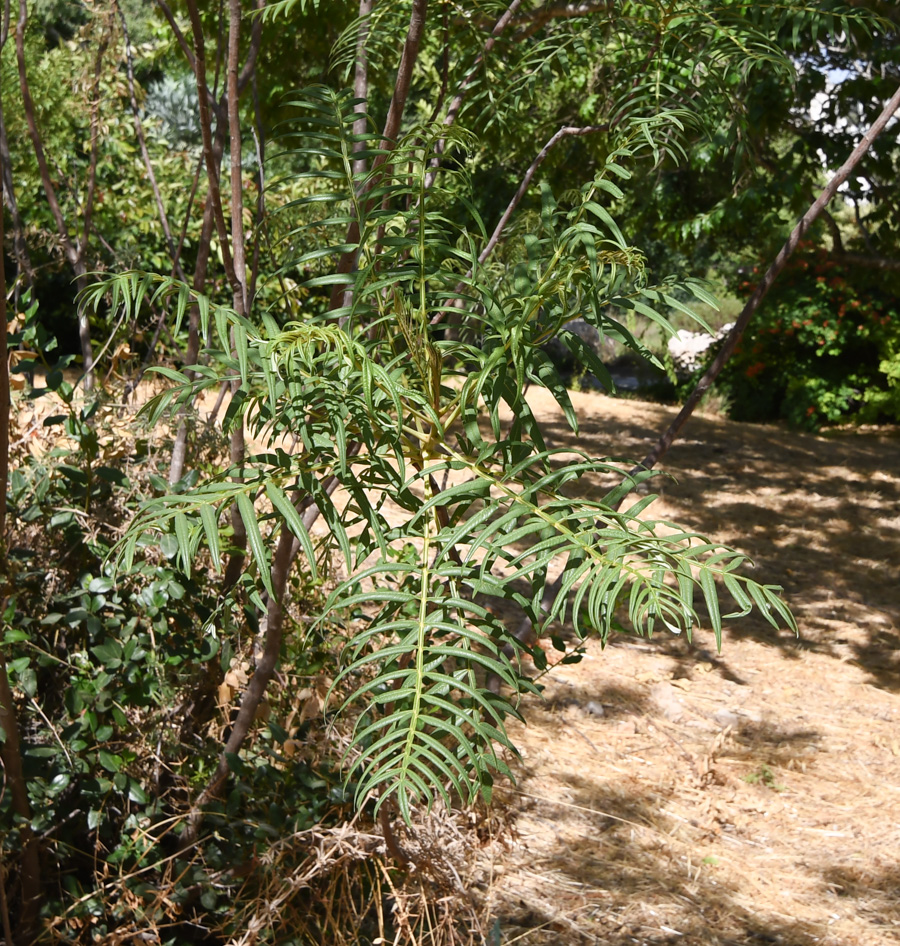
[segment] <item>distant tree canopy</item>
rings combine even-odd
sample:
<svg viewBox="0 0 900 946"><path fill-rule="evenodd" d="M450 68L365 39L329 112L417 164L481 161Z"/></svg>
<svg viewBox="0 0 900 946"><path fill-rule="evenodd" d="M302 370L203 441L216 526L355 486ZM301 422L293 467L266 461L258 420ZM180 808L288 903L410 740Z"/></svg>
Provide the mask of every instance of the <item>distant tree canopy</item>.
<svg viewBox="0 0 900 946"><path fill-rule="evenodd" d="M482 55L483 41L505 10L500 4L432 5L405 106L407 118L445 120L461 82L467 85L454 120L477 135L481 145L466 161L475 178L478 207L489 221L498 217L534 158L559 128L598 126L596 134L567 138L550 151L538 174L560 192L576 186L613 148L623 112L677 107L690 119L680 141L686 156L645 170L648 185L630 195L629 230L662 272L674 261L693 271L713 265L724 274L770 254L787 222L806 207L827 166L838 165L900 79L895 55L897 11L874 4L774 12L766 5L718 2L694 8L636 3L586 5L583 17L564 5L519 6L489 52ZM29 3L24 47L36 114L64 217L75 232L82 223L89 183L91 102L95 100L98 135L97 175L85 261L89 270L135 265L161 270L168 252L136 139L129 101L123 22L128 24L136 96L160 190L175 236L187 224L181 262L194 266L205 180L189 202L200 147L195 84L182 51L158 6L124 1L120 6L73 3ZM259 122L259 141L278 133L285 94L312 82L351 84L360 25L349 5L295 4L289 25L270 8L262 22L252 84L242 91L243 159L249 183L257 158L251 129ZM817 238L852 267L877 271L888 286L898 271L897 142L886 134L846 191L848 204L832 210ZM70 269L44 195L21 105L13 43L3 51L4 117L23 234L46 297L44 309L64 309ZM407 14L400 3L381 3L366 22L370 113L385 113L391 96L391 62L401 42ZM225 92L215 7L198 11L207 37L210 84ZM746 30L752 58L732 57ZM528 190L522 209L535 209L537 189ZM183 8L176 4L171 15L187 29ZM252 42L249 10L242 46ZM279 177L276 157L268 181Z"/></svg>

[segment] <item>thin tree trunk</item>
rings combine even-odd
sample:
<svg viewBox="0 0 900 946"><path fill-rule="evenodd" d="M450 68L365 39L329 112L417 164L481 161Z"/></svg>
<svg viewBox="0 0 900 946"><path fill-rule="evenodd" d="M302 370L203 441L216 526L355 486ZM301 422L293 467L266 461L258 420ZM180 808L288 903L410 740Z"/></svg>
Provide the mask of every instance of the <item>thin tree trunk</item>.
<svg viewBox="0 0 900 946"><path fill-rule="evenodd" d="M251 84L254 112L254 128L252 128L256 152L257 168L257 197L253 228L253 248L248 290L248 305L252 308L255 298L261 258L261 247L265 215L265 158L266 140L262 120L257 79L254 72Z"/></svg>
<svg viewBox="0 0 900 946"><path fill-rule="evenodd" d="M248 308L246 271L245 238L243 223L242 144L239 109L239 89L238 80L241 9L240 0L229 0L229 24L226 87L228 122L230 141L231 226L234 274L234 309L240 315L246 315ZM234 551L229 558L223 578L224 585L227 589L237 582L244 564L247 541L247 528L236 505L231 509ZM232 465L240 478L245 456L244 428L242 419L235 424L231 434L230 455ZM241 383L239 379L233 379L231 387L233 397L237 392ZM235 353L235 333L232 329L232 349Z"/></svg>
<svg viewBox="0 0 900 946"><path fill-rule="evenodd" d="M97 46L95 61L93 82L91 87L89 108L91 137L86 197L83 208L83 227L82 236L77 247L78 255L82 267L86 268L85 260L89 243L96 190L96 180L99 151L99 108L100 104L99 87L103 60L108 44L108 37L104 34Z"/></svg>
<svg viewBox="0 0 900 946"><path fill-rule="evenodd" d="M25 238L25 228L19 212L14 190L11 167L11 159L3 114L2 97L0 95L0 169L2 169L2 187L4 199L9 210L13 228L13 249L19 274L23 275L27 286L31 286L34 281L34 272Z"/></svg>
<svg viewBox="0 0 900 946"><path fill-rule="evenodd" d="M229 26L226 86L230 157L231 211L231 228L234 275L234 308L239 315L246 315L248 310L245 239L243 220L242 147L242 140L239 109L239 93L238 80L241 16L241 0L229 0Z"/></svg>
<svg viewBox="0 0 900 946"><path fill-rule="evenodd" d="M369 33L369 19L373 6L373 0L360 0L359 6L360 30L357 41L354 77L354 97L360 101L354 107L355 112L365 113L367 108L368 88L368 58L366 45ZM353 136L363 136L367 130L367 120L364 115L353 122ZM367 161L363 158L355 158L352 165L354 177L366 175ZM355 141L353 147L354 154L364 148L364 141Z"/></svg>
<svg viewBox="0 0 900 946"><path fill-rule="evenodd" d="M237 242L232 246L223 210L217 168L214 158L209 101L210 97L206 77L205 41L196 0L186 0L194 41L193 64L197 83L201 131L209 185L208 199L213 202L214 220L220 245L226 277L231 287L235 312L245 314L245 263L241 215L242 197L240 190L240 131L238 105L239 84L238 64L240 13L240 0L230 0L230 21L227 74L227 88L234 95L227 95L227 117L231 139L232 233ZM224 588L228 588L236 582L242 572L246 546L246 529L236 506L232 508L233 542L234 550L229 558L223 579ZM232 433L230 449L232 465L239 468L244 460L243 427L239 427ZM235 207L235 181L237 181L238 203ZM220 124L222 116L220 107L218 116Z"/></svg>
<svg viewBox="0 0 900 946"><path fill-rule="evenodd" d="M204 291L207 279L212 235L214 224L214 209L211 200L206 200L193 279L193 288L200 293ZM187 404L179 413L179 422L173 446L169 475L169 483L174 484L182 478L187 456L187 440L189 431L188 414L191 408ZM192 305L190 309L188 328L188 344L184 363L189 367L197 363L200 349L200 315L198 306ZM224 127L218 125L213 149L214 159L219 168L224 142Z"/></svg>
<svg viewBox="0 0 900 946"><path fill-rule="evenodd" d="M20 89L25 117L46 199L54 219L65 257L73 269L80 288L84 287L87 272L82 254L73 243L51 179L42 140L35 116L35 109L28 82L25 59L24 38L27 21L27 0L19 0L19 13L15 33L15 45ZM79 315L78 324L83 363L85 388L88 392L93 387L94 377L93 365L94 361L89 320L85 309Z"/></svg>
<svg viewBox="0 0 900 946"><path fill-rule="evenodd" d="M833 197L842 183L847 179L893 116L900 108L900 87L841 167L833 176L821 193L797 224L751 296L715 358L701 378L682 409L643 460L632 472L653 468L669 449L705 394L714 382L733 353L755 312L805 234Z"/></svg>
<svg viewBox="0 0 900 946"><path fill-rule="evenodd" d="M215 177L215 188L211 183L206 203L193 282L194 290L204 292L207 276L211 236L215 225L225 257L232 245L223 236L225 224L219 188L225 129L221 114L227 109L229 130L236 126L239 135L239 121L232 120L237 113L236 103L234 111L227 104L228 92L224 101L216 104L218 80L218 60L213 91L207 89L203 40L195 3L189 4L194 42L200 53L192 52L165 0L156 0L181 45L198 84L198 95L203 103L201 107L201 133L204 138L204 160L209 178ZM256 17L253 22L248 53L242 68L237 72L237 48L229 45L229 58L226 68L237 73L237 93L234 97L235 103L248 82L255 82L255 70L261 39L261 17ZM189 408L180 412L169 475L170 484L182 478L186 460L189 429L187 415ZM192 305L189 319L186 361L188 366L195 364L199 355L200 342L199 309ZM243 555L229 561L226 582L236 581L243 563ZM232 439L232 458L239 452L243 461L243 430ZM241 313L248 305L250 293L245 272L243 276L241 297L245 308L234 307ZM211 134L209 106L216 107L218 120L214 139ZM245 547L245 533L241 522L235 535L235 546ZM234 294L236 280L231 277L227 261L226 272ZM256 0L257 11L264 9L266 0ZM185 237L183 231L178 248L178 253ZM242 440L240 446L234 442L238 437ZM210 155L214 171L210 172ZM232 158L232 185L234 171ZM212 140L207 148L207 138Z"/></svg>
<svg viewBox="0 0 900 946"><path fill-rule="evenodd" d="M394 89L382 135L382 148L387 152L392 148L399 132L411 80L423 38L427 14L427 0L414 0L408 30L396 76ZM342 255L336 268L338 274L349 274L356 266L359 254L358 244L361 236L360 221L355 219L348 228L345 243L357 244L357 248ZM349 304L349 290L339 283L335 285L330 297L330 308L335 309ZM360 199L365 199L365 195L376 186L377 177L372 175L360 191ZM372 165L374 171L388 159L386 153L378 155Z"/></svg>
<svg viewBox="0 0 900 946"><path fill-rule="evenodd" d="M212 201L214 222L222 254L225 273L235 298L243 298L243 293L235 273L228 230L222 206L218 164L214 157L209 90L207 84L205 46L201 20L195 0L186 0L192 27L194 43L194 54L189 60L194 68L198 94L200 126L208 183L208 200ZM221 109L217 109L217 119L221 119Z"/></svg>

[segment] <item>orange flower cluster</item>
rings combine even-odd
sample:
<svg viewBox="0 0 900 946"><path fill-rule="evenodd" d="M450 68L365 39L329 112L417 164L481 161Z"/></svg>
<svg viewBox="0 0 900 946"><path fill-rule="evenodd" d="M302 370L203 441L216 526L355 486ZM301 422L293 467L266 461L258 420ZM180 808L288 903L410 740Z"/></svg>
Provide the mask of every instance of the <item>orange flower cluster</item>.
<svg viewBox="0 0 900 946"><path fill-rule="evenodd" d="M756 362L748 367L745 371L745 374L748 379L752 379L762 372L766 367L763 362Z"/></svg>

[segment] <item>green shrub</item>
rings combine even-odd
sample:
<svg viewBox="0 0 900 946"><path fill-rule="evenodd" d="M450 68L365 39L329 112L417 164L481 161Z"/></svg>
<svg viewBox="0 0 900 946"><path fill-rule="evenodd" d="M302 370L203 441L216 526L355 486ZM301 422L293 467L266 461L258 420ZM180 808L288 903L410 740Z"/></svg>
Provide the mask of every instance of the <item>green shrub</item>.
<svg viewBox="0 0 900 946"><path fill-rule="evenodd" d="M720 393L727 398L731 419L755 422L784 419L794 427L815 430L824 425L850 420L869 422L900 419L900 302L897 297L868 285L855 273L848 272L822 252L805 252L792 261L755 318L717 382ZM755 280L742 283L741 290L749 292L755 284Z"/></svg>

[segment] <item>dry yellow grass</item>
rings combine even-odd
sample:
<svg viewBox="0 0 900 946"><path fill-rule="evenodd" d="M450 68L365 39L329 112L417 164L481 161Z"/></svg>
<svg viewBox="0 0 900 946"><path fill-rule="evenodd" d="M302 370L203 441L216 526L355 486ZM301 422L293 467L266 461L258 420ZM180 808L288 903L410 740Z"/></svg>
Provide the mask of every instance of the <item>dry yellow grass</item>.
<svg viewBox="0 0 900 946"><path fill-rule="evenodd" d="M517 841L494 859L491 912L501 918L504 944L752 944L872 946L900 941L900 477L900 442L896 431L841 433L821 437L697 416L663 465L678 481L659 481L663 495L649 513L695 528L750 554L761 580L782 584L801 625L800 640L757 619L743 620L727 631L721 656L710 633L701 631L692 643L676 638L614 639L604 653L593 645L581 665L563 667L549 682L544 701L527 700L528 727L513 727L523 754L516 788L501 792ZM649 439L672 415L666 407L573 394L583 425L577 444L595 454L642 455ZM534 392L532 403L548 420L557 447L576 442L545 392Z"/></svg>

